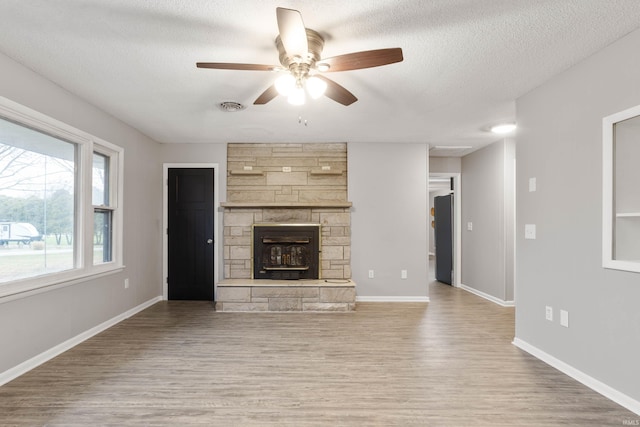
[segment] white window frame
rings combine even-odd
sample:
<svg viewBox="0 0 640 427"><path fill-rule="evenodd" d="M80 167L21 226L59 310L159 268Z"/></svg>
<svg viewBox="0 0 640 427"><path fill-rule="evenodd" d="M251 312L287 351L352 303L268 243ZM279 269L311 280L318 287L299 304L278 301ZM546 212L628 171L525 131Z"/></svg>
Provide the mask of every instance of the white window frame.
<svg viewBox="0 0 640 427"><path fill-rule="evenodd" d="M97 153L107 157L109 161L108 165L109 169L109 182L108 186L109 194L109 204L106 206L96 206L92 204L92 193L89 197L91 211L90 218L94 219L94 213L96 208L100 208L108 210L112 212L111 261L105 263L95 264L95 260L93 260L93 248L91 244L91 261L94 269L105 268L116 263L122 264L122 251L123 241L122 222L123 222L121 205L122 207L123 187L123 169L121 166L124 154L122 148L101 139L95 138L92 151L90 154L91 160L90 165L93 165L93 154ZM93 221L90 221L91 225L91 240L93 240Z"/></svg>
<svg viewBox="0 0 640 427"><path fill-rule="evenodd" d="M602 202L603 209L602 216L603 220L602 237L602 264L604 268L635 272L640 272L640 262L636 261L622 260L614 259L613 255L614 239L614 225L616 220L615 205L614 177L615 171L615 135L614 128L615 124L635 117L640 116L640 105L636 106L603 118L603 204Z"/></svg>
<svg viewBox="0 0 640 427"><path fill-rule="evenodd" d="M77 148L76 169L76 199L74 248L75 254L74 269L65 271L56 272L8 282L0 283L0 301L28 295L75 284L87 279L122 271L125 267L123 263L123 179L124 149L111 143L3 97L0 97L0 118L10 120L18 124L76 144ZM94 152L108 156L110 165L109 187L111 204L113 211L112 261L105 263L93 265L93 221L94 207L92 203L92 165Z"/></svg>

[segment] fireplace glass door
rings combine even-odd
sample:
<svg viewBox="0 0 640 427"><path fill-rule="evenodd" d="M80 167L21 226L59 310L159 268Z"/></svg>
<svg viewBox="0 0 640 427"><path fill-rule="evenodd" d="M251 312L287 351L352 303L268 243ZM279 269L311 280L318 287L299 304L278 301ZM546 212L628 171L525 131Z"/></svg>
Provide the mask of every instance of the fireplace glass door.
<svg viewBox="0 0 640 427"><path fill-rule="evenodd" d="M320 226L315 224L287 225L267 224L265 225L254 225L253 232L253 278L258 279L319 279L320 233Z"/></svg>

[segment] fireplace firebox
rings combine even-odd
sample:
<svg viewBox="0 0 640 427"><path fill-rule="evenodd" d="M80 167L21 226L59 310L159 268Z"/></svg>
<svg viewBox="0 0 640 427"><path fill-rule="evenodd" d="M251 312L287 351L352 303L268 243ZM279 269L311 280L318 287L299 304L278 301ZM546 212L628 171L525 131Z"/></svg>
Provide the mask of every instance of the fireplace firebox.
<svg viewBox="0 0 640 427"><path fill-rule="evenodd" d="M319 279L320 251L320 242L321 232L319 224L254 224L253 229L253 279L262 279L293 280L300 279Z"/></svg>

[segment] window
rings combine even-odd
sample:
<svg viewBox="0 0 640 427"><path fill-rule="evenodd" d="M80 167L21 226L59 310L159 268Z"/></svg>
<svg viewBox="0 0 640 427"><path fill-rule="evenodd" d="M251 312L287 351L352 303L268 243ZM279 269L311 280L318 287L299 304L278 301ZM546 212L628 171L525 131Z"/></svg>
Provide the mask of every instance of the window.
<svg viewBox="0 0 640 427"><path fill-rule="evenodd" d="M99 264L112 261L112 230L113 208L110 203L109 181L110 169L110 158L106 155L97 152L93 152L93 157L92 180L92 200L94 213L93 218L94 231L93 248L93 264Z"/></svg>
<svg viewBox="0 0 640 427"><path fill-rule="evenodd" d="M119 167L124 152L121 148L0 97L0 297L69 281L122 268L121 226L122 173Z"/></svg>
<svg viewBox="0 0 640 427"><path fill-rule="evenodd" d="M76 178L75 169L76 145L2 119L0 123L0 222L1 226L0 241L0 253L2 268L0 272L0 283L32 276L73 269L75 265L75 253L73 244L75 216Z"/></svg>

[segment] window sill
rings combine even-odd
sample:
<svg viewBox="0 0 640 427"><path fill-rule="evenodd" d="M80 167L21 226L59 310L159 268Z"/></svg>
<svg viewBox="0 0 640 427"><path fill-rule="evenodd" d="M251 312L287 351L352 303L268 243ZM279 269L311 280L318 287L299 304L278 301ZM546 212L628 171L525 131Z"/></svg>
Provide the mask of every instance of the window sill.
<svg viewBox="0 0 640 427"><path fill-rule="evenodd" d="M50 291L59 289L80 283L121 272L125 269L125 265L115 265L106 267L100 266L99 270L95 269L89 273L85 272L63 273L55 276L26 279L19 281L0 284L0 304Z"/></svg>

